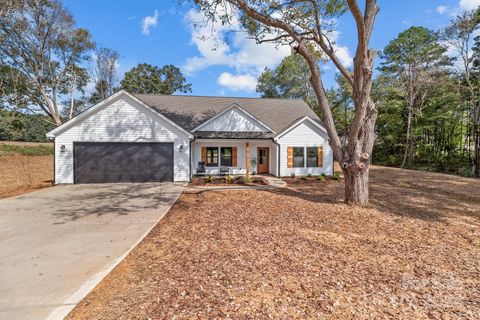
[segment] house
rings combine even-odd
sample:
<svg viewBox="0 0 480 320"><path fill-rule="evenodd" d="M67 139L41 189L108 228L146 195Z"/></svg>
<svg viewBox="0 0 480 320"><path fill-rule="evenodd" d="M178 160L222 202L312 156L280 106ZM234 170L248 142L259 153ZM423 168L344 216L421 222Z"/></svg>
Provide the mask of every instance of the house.
<svg viewBox="0 0 480 320"><path fill-rule="evenodd" d="M221 167L227 167L231 174L245 174L247 170L261 174L270 174L276 176L307 175L333 174L333 154L328 142L328 134L315 114L301 99L271 99L131 94L122 90L49 132L46 137L53 139L55 144L55 160L54 179L56 184L115 182L186 181L195 175L199 162L204 162L207 174L217 174ZM256 166L251 162L256 159Z"/></svg>

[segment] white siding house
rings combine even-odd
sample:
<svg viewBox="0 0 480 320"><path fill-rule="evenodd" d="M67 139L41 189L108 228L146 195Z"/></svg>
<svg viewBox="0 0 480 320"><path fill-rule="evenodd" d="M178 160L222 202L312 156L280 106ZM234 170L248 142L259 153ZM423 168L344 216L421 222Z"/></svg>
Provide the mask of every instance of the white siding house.
<svg viewBox="0 0 480 320"><path fill-rule="evenodd" d="M328 136L319 119L302 100L183 96L134 95L122 90L46 134L55 142L55 184L114 182L187 181L204 165L207 174L218 174L227 171L231 174L245 175L248 163L249 173L270 174L276 176L333 174L333 154L328 142ZM257 165L251 163L255 158Z"/></svg>

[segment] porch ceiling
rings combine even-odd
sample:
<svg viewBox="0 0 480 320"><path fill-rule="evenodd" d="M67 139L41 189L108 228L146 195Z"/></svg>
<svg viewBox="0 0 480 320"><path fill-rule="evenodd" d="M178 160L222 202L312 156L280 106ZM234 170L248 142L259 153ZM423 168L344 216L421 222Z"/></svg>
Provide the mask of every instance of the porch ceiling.
<svg viewBox="0 0 480 320"><path fill-rule="evenodd" d="M275 135L274 133L264 132L234 132L228 131L230 132L222 131L197 131L192 134L198 139L204 138L217 139L269 139L274 137Z"/></svg>

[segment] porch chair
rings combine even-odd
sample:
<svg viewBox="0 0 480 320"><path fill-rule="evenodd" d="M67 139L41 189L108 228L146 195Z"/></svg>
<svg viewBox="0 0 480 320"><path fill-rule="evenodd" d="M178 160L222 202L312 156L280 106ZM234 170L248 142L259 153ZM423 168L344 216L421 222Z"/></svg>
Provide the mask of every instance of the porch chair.
<svg viewBox="0 0 480 320"><path fill-rule="evenodd" d="M221 166L220 169L220 174L221 176L228 175L229 175L229 168L225 166Z"/></svg>
<svg viewBox="0 0 480 320"><path fill-rule="evenodd" d="M198 165L196 171L196 175L199 176L204 176L206 175L205 162L198 162Z"/></svg>

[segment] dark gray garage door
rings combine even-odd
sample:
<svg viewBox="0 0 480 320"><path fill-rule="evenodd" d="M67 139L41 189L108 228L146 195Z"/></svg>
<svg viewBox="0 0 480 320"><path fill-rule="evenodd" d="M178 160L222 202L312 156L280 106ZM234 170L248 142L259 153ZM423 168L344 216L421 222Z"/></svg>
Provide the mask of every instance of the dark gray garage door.
<svg viewBox="0 0 480 320"><path fill-rule="evenodd" d="M173 143L108 143L74 142L74 173L75 183L100 183L123 182L154 182L173 181Z"/></svg>

